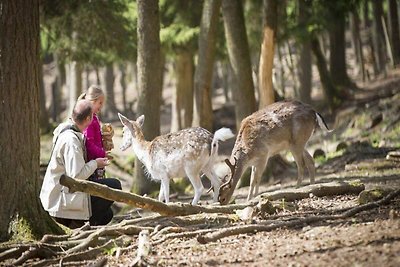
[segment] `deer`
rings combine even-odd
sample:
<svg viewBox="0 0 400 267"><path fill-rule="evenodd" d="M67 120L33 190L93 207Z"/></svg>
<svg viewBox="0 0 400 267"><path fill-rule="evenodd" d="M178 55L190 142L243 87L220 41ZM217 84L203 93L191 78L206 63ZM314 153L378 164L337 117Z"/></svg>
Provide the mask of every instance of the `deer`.
<svg viewBox="0 0 400 267"><path fill-rule="evenodd" d="M150 178L161 182L158 200L167 203L169 202L169 189L170 179L177 177L188 177L194 189L194 197L191 204L196 206L204 190L199 173L204 173L211 182L214 192L213 201L217 202L219 193L219 189L222 182L215 172L213 167L218 155L219 142L227 140L235 136L229 128L222 128L218 130L213 134L204 128L198 127L187 128L176 132L158 136L151 141L145 140L142 128L145 117L144 115L139 116L136 120L130 120L121 114L117 113L123 126L123 140L120 148L123 152L131 145L136 156L144 165Z"/></svg>
<svg viewBox="0 0 400 267"><path fill-rule="evenodd" d="M242 120L238 134L230 158L225 160L230 170L227 176L225 176L225 182L221 186L218 199L221 204L227 204L230 200L237 184L245 170L251 166L250 186L247 198L248 201L258 194L261 177L269 158L285 150L289 150L292 154L297 166L297 187L300 186L304 176L304 168L308 170L311 184L315 183L315 169L313 157L308 152L305 147L314 130L318 124L320 128L327 131L331 131L326 124L323 117L310 106L299 101L283 101L276 102L260 110L255 112Z"/></svg>

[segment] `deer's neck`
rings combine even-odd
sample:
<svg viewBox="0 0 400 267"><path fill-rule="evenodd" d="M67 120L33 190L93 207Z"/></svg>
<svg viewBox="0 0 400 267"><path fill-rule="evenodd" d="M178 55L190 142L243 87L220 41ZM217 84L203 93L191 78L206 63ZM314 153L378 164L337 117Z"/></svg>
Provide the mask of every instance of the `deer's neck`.
<svg viewBox="0 0 400 267"><path fill-rule="evenodd" d="M132 141L132 146L135 154L138 159L147 167L149 166L150 162L150 156L149 152L150 142L146 141L143 135L144 134L137 134L136 138L133 138Z"/></svg>

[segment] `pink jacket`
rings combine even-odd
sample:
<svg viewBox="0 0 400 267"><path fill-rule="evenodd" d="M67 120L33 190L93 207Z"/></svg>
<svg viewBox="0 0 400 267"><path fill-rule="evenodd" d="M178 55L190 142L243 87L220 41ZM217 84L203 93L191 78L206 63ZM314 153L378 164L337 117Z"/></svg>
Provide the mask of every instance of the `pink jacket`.
<svg viewBox="0 0 400 267"><path fill-rule="evenodd" d="M93 159L105 157L106 156L106 152L103 148L101 132L100 123L98 118L96 114L93 114L93 118L91 123L90 124L84 132L86 139L87 160L89 161Z"/></svg>

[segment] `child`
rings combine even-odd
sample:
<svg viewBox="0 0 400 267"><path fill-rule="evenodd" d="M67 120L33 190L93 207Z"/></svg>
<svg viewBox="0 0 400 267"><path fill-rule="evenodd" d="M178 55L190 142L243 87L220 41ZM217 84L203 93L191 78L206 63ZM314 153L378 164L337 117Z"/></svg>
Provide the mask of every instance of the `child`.
<svg viewBox="0 0 400 267"><path fill-rule="evenodd" d="M99 86L93 85L88 88L87 92L80 95L78 99L86 99L91 101L93 106L93 118L90 124L84 132L86 140L87 161L98 158L107 157L107 152L103 146L101 129L99 120L97 114L100 112L105 100L105 96L104 93ZM99 179L104 177L104 168L96 170L94 174L90 178L95 180Z"/></svg>

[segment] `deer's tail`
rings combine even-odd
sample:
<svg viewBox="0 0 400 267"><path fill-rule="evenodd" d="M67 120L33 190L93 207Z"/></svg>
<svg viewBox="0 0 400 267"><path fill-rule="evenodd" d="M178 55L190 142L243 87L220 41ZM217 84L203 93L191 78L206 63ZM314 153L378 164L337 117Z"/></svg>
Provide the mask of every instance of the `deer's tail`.
<svg viewBox="0 0 400 267"><path fill-rule="evenodd" d="M219 141L225 141L233 137L234 137L234 135L231 130L232 129L226 128L221 128L214 133L214 136L211 145L211 150L210 155L211 157L219 155L218 154L218 145Z"/></svg>
<svg viewBox="0 0 400 267"><path fill-rule="evenodd" d="M332 132L334 130L330 130L327 125L324 119L320 113L316 112L316 115L318 123L321 129L322 129L328 132Z"/></svg>

